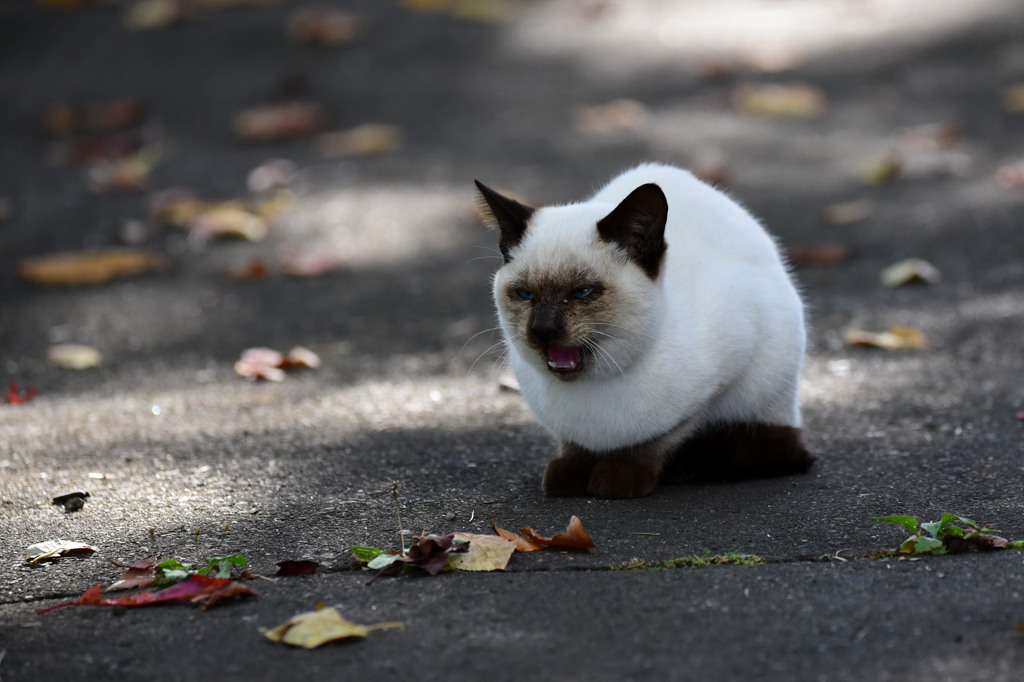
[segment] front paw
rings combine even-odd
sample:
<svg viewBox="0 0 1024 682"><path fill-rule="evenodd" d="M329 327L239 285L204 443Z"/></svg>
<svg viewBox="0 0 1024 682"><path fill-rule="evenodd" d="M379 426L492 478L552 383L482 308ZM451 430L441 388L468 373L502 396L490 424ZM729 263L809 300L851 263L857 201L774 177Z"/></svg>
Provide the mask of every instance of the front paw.
<svg viewBox="0 0 1024 682"><path fill-rule="evenodd" d="M588 482L596 463L595 459L582 455L567 455L549 461L545 469L542 482L542 488L544 493L550 496L582 496L588 493Z"/></svg>
<svg viewBox="0 0 1024 682"><path fill-rule="evenodd" d="M625 499L643 497L649 495L657 485L658 477L657 468L648 463L625 459L601 459L596 462L590 475L587 491L590 495L601 498Z"/></svg>

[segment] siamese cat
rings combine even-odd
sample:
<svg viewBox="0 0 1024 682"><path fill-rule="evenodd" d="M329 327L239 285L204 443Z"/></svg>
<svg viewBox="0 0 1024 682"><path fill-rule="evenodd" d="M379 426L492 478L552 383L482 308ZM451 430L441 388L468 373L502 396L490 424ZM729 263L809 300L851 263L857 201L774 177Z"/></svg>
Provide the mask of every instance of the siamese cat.
<svg viewBox="0 0 1024 682"><path fill-rule="evenodd" d="M801 444L797 386L805 347L804 306L775 242L752 216L730 198L680 168L647 163L621 174L586 202L536 209L504 196L477 182L482 204L498 228L503 264L493 278L493 295L512 367L535 418L558 439L558 456L547 464L541 484L546 495L631 498L649 495L658 483L764 477L806 472L814 459Z"/></svg>

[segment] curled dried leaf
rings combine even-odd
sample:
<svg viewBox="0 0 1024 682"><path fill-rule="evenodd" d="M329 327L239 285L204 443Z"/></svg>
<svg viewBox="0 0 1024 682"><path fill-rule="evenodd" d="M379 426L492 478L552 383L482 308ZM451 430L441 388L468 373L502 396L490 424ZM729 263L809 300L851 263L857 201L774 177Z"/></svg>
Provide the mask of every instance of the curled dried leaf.
<svg viewBox="0 0 1024 682"><path fill-rule="evenodd" d="M321 155L330 158L356 157L387 153L398 150L402 143L402 129L394 125L374 123L367 123L347 130L322 133L313 141L313 146Z"/></svg>
<svg viewBox="0 0 1024 682"><path fill-rule="evenodd" d="M578 517L573 515L565 531L552 537L542 536L533 529L528 527L518 529L531 541L546 547L554 547L587 550L595 548L595 545Z"/></svg>
<svg viewBox="0 0 1024 682"><path fill-rule="evenodd" d="M852 249L848 246L840 244L830 244L826 245L802 247L796 246L786 249L786 260L794 265L831 265L841 263L849 259Z"/></svg>
<svg viewBox="0 0 1024 682"><path fill-rule="evenodd" d="M843 339L848 345L857 346L869 346L889 350L923 349L928 346L926 339L920 331L912 327L900 325L893 325L888 331L876 333L853 329L847 329L843 331Z"/></svg>
<svg viewBox="0 0 1024 682"><path fill-rule="evenodd" d="M312 649L330 642L355 637L365 638L372 630L403 627L403 623L395 622L381 623L365 626L352 623L344 619L335 608L323 608L317 610L303 613L293 617L272 630L262 630L264 636L276 642Z"/></svg>
<svg viewBox="0 0 1024 682"><path fill-rule="evenodd" d="M885 268L880 274L880 282L887 287L893 288L912 283L935 284L941 280L941 273L934 265L921 259L913 258L900 261Z"/></svg>
<svg viewBox="0 0 1024 682"><path fill-rule="evenodd" d="M863 199L852 201L830 204L823 209L822 218L825 222L831 225L847 225L862 221L869 217L872 211L872 204L869 200Z"/></svg>
<svg viewBox="0 0 1024 682"><path fill-rule="evenodd" d="M324 129L329 119L326 109L321 105L313 102L295 101L286 103L256 106L243 110L234 119L234 132L240 139L250 142L268 142L298 139L308 137Z"/></svg>

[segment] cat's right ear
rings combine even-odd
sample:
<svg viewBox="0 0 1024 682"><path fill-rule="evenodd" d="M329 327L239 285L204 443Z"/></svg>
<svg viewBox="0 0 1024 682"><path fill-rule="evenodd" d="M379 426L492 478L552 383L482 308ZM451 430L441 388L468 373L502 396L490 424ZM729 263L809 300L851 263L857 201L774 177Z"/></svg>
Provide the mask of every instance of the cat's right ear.
<svg viewBox="0 0 1024 682"><path fill-rule="evenodd" d="M504 196L484 185L478 181L474 181L480 193L480 205L483 213L489 213L500 230L499 246L504 262L511 262L510 250L520 242L526 231L529 220L536 209Z"/></svg>

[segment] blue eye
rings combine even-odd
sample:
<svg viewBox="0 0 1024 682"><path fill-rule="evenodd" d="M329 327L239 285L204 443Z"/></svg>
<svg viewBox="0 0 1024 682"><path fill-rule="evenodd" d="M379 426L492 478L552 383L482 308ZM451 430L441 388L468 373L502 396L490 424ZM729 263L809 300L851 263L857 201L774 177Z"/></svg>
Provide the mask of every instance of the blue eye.
<svg viewBox="0 0 1024 682"><path fill-rule="evenodd" d="M524 300L529 301L533 299L533 294L525 289L515 289L514 292L520 299Z"/></svg>
<svg viewBox="0 0 1024 682"><path fill-rule="evenodd" d="M575 298L582 299L590 295L593 291L593 287L583 287L585 288L580 288L573 291L572 294Z"/></svg>

